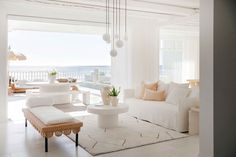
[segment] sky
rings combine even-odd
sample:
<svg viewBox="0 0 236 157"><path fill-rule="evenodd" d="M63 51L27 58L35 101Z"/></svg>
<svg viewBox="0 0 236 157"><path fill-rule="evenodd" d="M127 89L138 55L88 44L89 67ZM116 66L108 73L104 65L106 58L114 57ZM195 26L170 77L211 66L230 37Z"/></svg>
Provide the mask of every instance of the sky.
<svg viewBox="0 0 236 157"><path fill-rule="evenodd" d="M12 52L18 52L22 53L27 57L27 61L10 61L10 65L15 66L72 66L76 66L105 65L111 65L111 59L109 53L109 45L102 40L102 36L97 35L74 33L47 32L33 31L13 31L8 33L8 43L11 48Z"/></svg>

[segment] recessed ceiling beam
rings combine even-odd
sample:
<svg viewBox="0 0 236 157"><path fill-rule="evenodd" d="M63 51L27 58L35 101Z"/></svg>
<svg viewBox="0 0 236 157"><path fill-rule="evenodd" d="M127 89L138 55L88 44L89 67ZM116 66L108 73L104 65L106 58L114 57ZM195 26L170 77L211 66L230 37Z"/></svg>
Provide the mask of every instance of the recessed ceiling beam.
<svg viewBox="0 0 236 157"><path fill-rule="evenodd" d="M39 0L24 0L30 2L34 2L43 4L54 5L66 6L71 7L77 7L89 9L105 10L105 6L103 5L93 4L78 2L72 2L61 0L43 0L45 1ZM173 16L184 17L186 16L181 14L175 13L169 13L156 11L152 11L137 9L128 8L126 9L130 12L135 12L144 13L160 15L164 15ZM125 8L121 7L121 10L125 10Z"/></svg>
<svg viewBox="0 0 236 157"><path fill-rule="evenodd" d="M104 25L107 23L100 21L83 20L73 19L57 18L46 17L36 16L21 15L17 14L8 14L9 17L18 17L22 18L23 16L23 18L34 19L52 20L63 21L78 22L83 23L90 23Z"/></svg>
<svg viewBox="0 0 236 157"><path fill-rule="evenodd" d="M134 1L144 3L154 4L158 5L167 6L179 8L186 9L199 10L199 8L195 7L191 7L179 5L166 3L157 2L144 0L132 0Z"/></svg>

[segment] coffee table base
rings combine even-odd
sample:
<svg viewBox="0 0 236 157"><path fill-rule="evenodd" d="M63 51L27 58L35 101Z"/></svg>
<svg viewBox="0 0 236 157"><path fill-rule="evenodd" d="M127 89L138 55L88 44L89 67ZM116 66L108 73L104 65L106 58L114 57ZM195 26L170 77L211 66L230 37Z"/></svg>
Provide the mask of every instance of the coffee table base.
<svg viewBox="0 0 236 157"><path fill-rule="evenodd" d="M113 128L118 126L118 115L98 115L98 126L101 128Z"/></svg>

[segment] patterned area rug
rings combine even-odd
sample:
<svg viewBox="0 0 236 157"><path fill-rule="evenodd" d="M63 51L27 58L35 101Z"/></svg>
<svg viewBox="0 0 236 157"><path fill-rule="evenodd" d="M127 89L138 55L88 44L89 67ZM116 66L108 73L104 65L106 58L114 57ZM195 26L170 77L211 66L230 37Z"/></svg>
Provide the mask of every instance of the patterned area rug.
<svg viewBox="0 0 236 157"><path fill-rule="evenodd" d="M91 154L96 155L118 151L130 148L133 148L151 144L172 140L180 138L188 137L188 135L164 128L160 126L134 118L124 114L125 115L120 115L119 120L119 127L110 129L102 129L97 126L97 117L94 115L92 115L77 117L76 118L82 121L84 124L79 134L79 145ZM74 133L68 136L74 141Z"/></svg>

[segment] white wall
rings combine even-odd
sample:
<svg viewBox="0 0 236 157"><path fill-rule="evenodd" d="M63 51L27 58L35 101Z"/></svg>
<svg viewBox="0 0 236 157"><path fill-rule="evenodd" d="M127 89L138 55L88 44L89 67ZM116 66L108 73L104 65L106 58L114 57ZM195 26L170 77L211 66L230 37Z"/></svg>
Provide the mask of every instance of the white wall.
<svg viewBox="0 0 236 157"><path fill-rule="evenodd" d="M8 82L7 75L7 17L6 13L2 10L1 12L0 10L0 122L4 122L7 121L7 86Z"/></svg>
<svg viewBox="0 0 236 157"><path fill-rule="evenodd" d="M112 83L116 84L125 88L132 88L137 86L142 80L153 81L158 80L159 58L159 25L155 21L146 19L133 18L129 20L129 35L128 40L124 49L120 50L117 57L112 60Z"/></svg>
<svg viewBox="0 0 236 157"><path fill-rule="evenodd" d="M200 96L200 150L200 157L213 157L214 155L214 144L213 121L213 117L214 109L213 111L214 101L214 96L213 98L214 93L213 84L214 84L213 75L214 68L213 67L214 61L213 30L213 15L214 11L213 10L214 0L201 0L201 9L200 28L201 26L200 33L200 88L201 89Z"/></svg>

